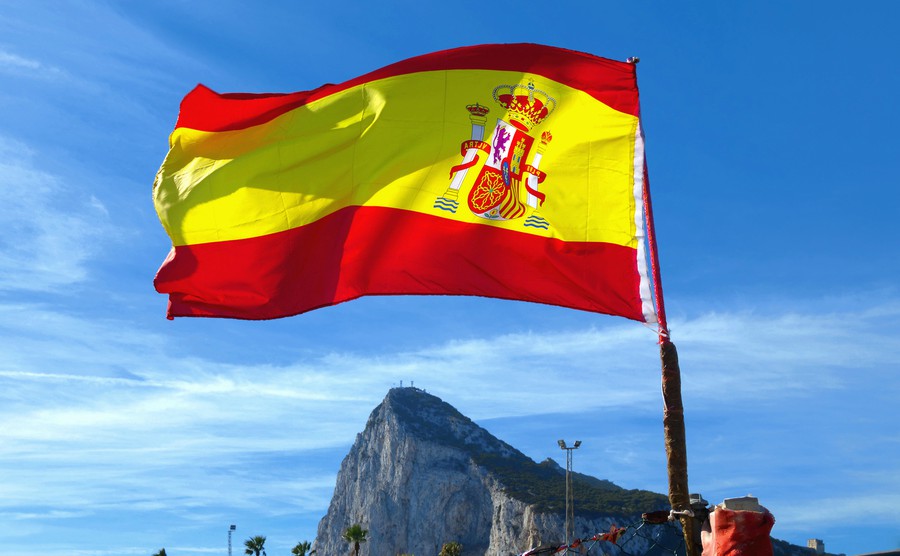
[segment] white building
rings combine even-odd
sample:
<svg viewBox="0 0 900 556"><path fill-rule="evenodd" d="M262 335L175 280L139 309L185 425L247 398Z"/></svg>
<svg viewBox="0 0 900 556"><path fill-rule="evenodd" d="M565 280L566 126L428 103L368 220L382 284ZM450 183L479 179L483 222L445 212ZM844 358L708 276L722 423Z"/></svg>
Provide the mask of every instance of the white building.
<svg viewBox="0 0 900 556"><path fill-rule="evenodd" d="M808 548L815 550L816 554L824 554L824 544L823 540L817 539L809 539L807 544Z"/></svg>

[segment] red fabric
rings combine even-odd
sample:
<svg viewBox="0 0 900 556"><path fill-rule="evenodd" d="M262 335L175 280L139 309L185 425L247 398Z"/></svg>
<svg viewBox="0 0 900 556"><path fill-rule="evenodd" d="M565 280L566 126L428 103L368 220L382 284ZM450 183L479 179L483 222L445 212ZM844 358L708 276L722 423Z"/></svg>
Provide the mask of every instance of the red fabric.
<svg viewBox="0 0 900 556"><path fill-rule="evenodd" d="M485 226L467 224L410 211L377 207L349 207L306 226L256 238L176 247L159 270L154 281L157 292L170 294L168 316L208 316L258 320L285 317L369 295L414 294L470 295L530 301L622 316L643 322L635 249L607 243L567 242Z"/></svg>
<svg viewBox="0 0 900 556"><path fill-rule="evenodd" d="M200 84L183 99L176 126L205 131L221 131L242 129L263 123L289 111L314 101L361 84L394 76L427 71L468 70L490 70L534 73L583 91L614 109L635 116L639 115L638 91L634 64L611 60L576 51L534 44L496 44L465 47L431 53L401 61L339 84L327 84L313 90L282 94L217 93Z"/></svg>
<svg viewBox="0 0 900 556"><path fill-rule="evenodd" d="M709 522L701 534L701 538L703 546L702 556L773 556L773 550L770 533L775 521L773 515L766 510L760 512L752 511L740 511L718 508L710 515Z"/></svg>

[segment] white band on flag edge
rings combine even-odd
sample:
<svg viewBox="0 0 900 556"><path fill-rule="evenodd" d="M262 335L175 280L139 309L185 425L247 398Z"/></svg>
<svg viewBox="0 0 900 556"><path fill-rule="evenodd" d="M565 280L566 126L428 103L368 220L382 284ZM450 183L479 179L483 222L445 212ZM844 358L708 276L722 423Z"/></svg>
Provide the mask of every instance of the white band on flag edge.
<svg viewBox="0 0 900 556"><path fill-rule="evenodd" d="M649 324L659 323L653 298L648 264L646 210L644 203L644 141L641 123L639 119L635 131L634 154L634 188L633 193L635 201L635 235L637 242L637 265L640 278L639 292L642 303L642 310L645 321Z"/></svg>

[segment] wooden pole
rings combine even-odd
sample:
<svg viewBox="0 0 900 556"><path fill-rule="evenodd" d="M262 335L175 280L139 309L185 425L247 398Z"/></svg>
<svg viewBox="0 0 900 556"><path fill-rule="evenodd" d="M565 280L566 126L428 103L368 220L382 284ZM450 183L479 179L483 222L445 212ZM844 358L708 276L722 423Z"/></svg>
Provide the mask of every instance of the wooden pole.
<svg viewBox="0 0 900 556"><path fill-rule="evenodd" d="M678 516L682 526L687 556L700 556L699 541L696 537L688 484L686 438L681 389L681 376L676 347L671 341L667 327L660 274L647 175L646 162L644 168L644 198L647 221L647 231L659 327L660 354L662 365L662 375L661 379L664 408L663 420L669 490L669 502L674 515Z"/></svg>
<svg viewBox="0 0 900 556"><path fill-rule="evenodd" d="M695 533L693 514L691 509L687 470L687 455L684 416L681 391L681 378L676 347L671 341L667 325L658 254L658 250L649 185L648 167L643 149L643 134L641 130L641 140L643 160L642 193L645 213L648 245L654 296L656 304L662 372L662 390L664 406L663 426L667 460L667 469L669 488L669 502L672 510L681 522L686 549L686 556L701 556ZM638 59L628 59L633 63L637 63Z"/></svg>
<svg viewBox="0 0 900 556"><path fill-rule="evenodd" d="M679 363L675 345L667 339L660 344L660 351L662 362L662 389L664 405L664 430L669 488L669 501L672 509L679 518L682 526L687 556L700 556L698 549L698 541L695 537L694 519L691 510L688 482L685 428L681 391L681 381Z"/></svg>

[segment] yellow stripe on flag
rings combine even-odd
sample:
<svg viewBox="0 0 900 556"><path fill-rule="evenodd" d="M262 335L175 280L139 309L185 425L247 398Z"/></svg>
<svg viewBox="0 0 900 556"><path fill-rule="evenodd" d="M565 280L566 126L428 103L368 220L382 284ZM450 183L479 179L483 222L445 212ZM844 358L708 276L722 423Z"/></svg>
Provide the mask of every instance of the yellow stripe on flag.
<svg viewBox="0 0 900 556"><path fill-rule="evenodd" d="M452 70L404 74L356 86L297 108L258 126L230 131L210 132L179 128L170 137L170 151L159 172L154 189L155 205L174 246L258 237L307 225L348 206L364 206L397 208L473 224L492 226L572 242L602 242L635 247L634 142L639 119L611 108L584 93L538 75L482 70ZM447 191L451 168L461 163L460 143L471 138L472 126L465 106L477 103L490 109L483 136L488 142L498 118L508 119L505 109L492 98L495 86L530 82L556 99L557 110L527 133L533 137L532 157L545 130L553 135L539 165L546 177L539 189L547 198L538 211L551 225L546 229L522 227L522 220L489 221L471 214L465 199L486 156L468 172L459 193L460 208L453 214L434 208L435 199Z"/></svg>

